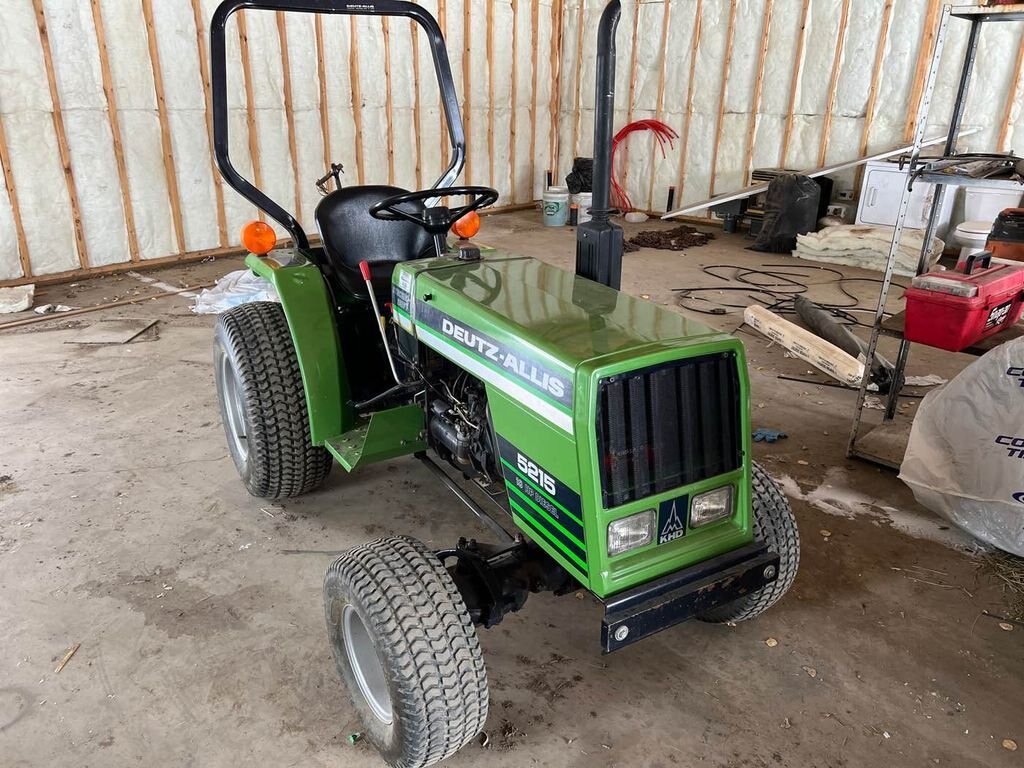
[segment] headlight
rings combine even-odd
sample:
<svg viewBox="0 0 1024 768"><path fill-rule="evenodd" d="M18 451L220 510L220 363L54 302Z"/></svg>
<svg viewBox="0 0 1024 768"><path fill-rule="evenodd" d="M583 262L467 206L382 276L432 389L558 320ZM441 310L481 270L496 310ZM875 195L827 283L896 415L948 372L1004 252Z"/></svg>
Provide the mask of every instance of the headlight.
<svg viewBox="0 0 1024 768"><path fill-rule="evenodd" d="M608 553L610 557L652 543L655 525L655 511L652 509L614 521L609 524L607 533Z"/></svg>
<svg viewBox="0 0 1024 768"><path fill-rule="evenodd" d="M698 527L732 516L732 486L724 486L708 492L694 496L691 503L690 514L690 527Z"/></svg>

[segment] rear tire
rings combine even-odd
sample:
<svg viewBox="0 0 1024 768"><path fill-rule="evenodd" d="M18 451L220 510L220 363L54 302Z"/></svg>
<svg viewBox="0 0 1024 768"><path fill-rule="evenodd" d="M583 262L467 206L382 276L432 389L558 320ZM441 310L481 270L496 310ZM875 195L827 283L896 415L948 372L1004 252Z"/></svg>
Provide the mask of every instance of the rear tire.
<svg viewBox="0 0 1024 768"><path fill-rule="evenodd" d="M364 727L365 734L389 765L404 768L422 768L451 756L482 730L489 710L486 671L475 630L458 589L438 557L419 541L405 537L389 537L358 546L339 557L325 574L324 599L328 632L336 665Z"/></svg>
<svg viewBox="0 0 1024 768"><path fill-rule="evenodd" d="M332 457L326 449L312 444L303 382L286 317L280 303L252 302L233 308L219 316L215 332L214 353L215 376L222 419L231 456L248 491L254 496L270 499L299 496L321 485L332 467Z"/></svg>
<svg viewBox="0 0 1024 768"><path fill-rule="evenodd" d="M779 573L776 580L760 590L733 602L710 611L701 616L702 620L717 623L740 622L756 617L773 605L788 591L797 574L800 555L800 545L798 528L789 502L777 484L760 465L753 463L752 468L752 508L755 539L766 544L770 550L780 555Z"/></svg>

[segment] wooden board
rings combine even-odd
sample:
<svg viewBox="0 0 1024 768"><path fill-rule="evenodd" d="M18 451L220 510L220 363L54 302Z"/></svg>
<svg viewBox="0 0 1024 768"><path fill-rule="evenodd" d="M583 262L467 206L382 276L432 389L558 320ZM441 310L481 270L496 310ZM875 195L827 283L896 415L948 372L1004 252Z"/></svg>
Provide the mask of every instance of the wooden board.
<svg viewBox="0 0 1024 768"><path fill-rule="evenodd" d="M199 0L191 0L195 27L200 70L204 92L205 106L205 118L208 140L210 165L213 179L217 210L219 245L223 248L229 244L224 197L224 182L217 166L214 150L213 127L212 85L210 75L210 67L207 48L207 31Z"/></svg>
<svg viewBox="0 0 1024 768"><path fill-rule="evenodd" d="M120 193L129 249L129 258L133 261L139 261L140 255L133 206L130 193L126 160L110 63L102 11L99 0L91 0L92 13L99 57L102 86L107 107L107 113L118 176Z"/></svg>
<svg viewBox="0 0 1024 768"><path fill-rule="evenodd" d="M146 28L148 46L153 78L165 171L173 227L178 250L183 252L187 249L172 138L165 96L162 66L158 46L156 29L153 16L152 0L142 0L142 5Z"/></svg>
<svg viewBox="0 0 1024 768"><path fill-rule="evenodd" d="M42 0L33 0L39 37L47 79L52 108L51 114L67 191L70 202L78 259L82 269L86 269L90 266L83 226L81 212L66 133L47 27L46 18Z"/></svg>

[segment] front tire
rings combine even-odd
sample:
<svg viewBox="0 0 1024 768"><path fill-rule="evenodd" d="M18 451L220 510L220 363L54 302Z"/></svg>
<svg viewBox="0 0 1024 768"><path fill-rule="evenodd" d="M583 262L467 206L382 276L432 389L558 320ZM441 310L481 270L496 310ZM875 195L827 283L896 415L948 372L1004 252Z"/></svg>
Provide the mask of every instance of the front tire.
<svg viewBox="0 0 1024 768"><path fill-rule="evenodd" d="M798 570L800 555L800 544L798 528L789 502L777 484L760 465L753 463L752 468L753 522L755 539L768 545L768 549L780 555L779 573L776 580L759 590L736 601L712 610L701 616L702 620L717 623L741 622L756 617L773 605L787 592L795 579Z"/></svg>
<svg viewBox="0 0 1024 768"><path fill-rule="evenodd" d="M451 756L482 730L489 710L486 672L478 640L463 599L439 558L419 541L405 537L389 537L358 546L339 557L326 573L324 599L328 633L338 672L346 685L367 737L389 765L404 768L422 768Z"/></svg>
<svg viewBox="0 0 1024 768"><path fill-rule="evenodd" d="M280 303L252 302L233 308L219 316L215 332L214 351L215 378L223 423L231 456L248 491L254 496L270 499L300 496L321 485L332 467L332 457L326 449L312 445L303 381L286 317Z"/></svg>

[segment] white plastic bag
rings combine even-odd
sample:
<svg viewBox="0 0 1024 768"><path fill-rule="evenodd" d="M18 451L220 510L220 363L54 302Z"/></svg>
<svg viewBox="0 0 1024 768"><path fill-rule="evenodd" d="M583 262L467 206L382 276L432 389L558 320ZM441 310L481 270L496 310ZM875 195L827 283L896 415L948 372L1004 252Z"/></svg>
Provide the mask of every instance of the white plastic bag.
<svg viewBox="0 0 1024 768"><path fill-rule="evenodd" d="M1001 345L967 367L949 383L925 396L918 410L899 477L910 487L919 503L946 518L979 540L1019 556L1024 556L1024 338Z"/></svg>
<svg viewBox="0 0 1024 768"><path fill-rule="evenodd" d="M215 287L203 290L196 298L192 310L198 314L217 314L244 303L256 301L279 302L279 297L273 285L263 278L248 270L240 270L229 273L216 281Z"/></svg>

